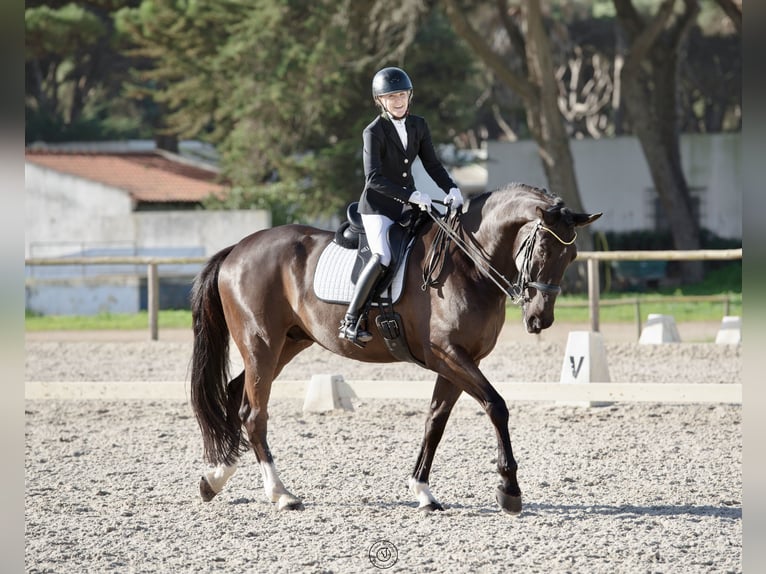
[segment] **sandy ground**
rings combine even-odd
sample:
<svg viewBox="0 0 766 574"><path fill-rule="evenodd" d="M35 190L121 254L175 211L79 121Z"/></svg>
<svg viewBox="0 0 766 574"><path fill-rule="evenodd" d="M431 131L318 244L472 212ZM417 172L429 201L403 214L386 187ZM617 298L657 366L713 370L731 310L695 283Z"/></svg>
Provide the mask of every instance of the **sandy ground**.
<svg viewBox="0 0 766 574"><path fill-rule="evenodd" d="M667 572L742 572L742 414L740 405L620 403L598 408L568 407L536 402L510 403L511 427L525 507L518 518L500 513L494 500L496 447L489 419L474 401L461 399L448 425L433 468L430 486L447 510L430 516L419 512L405 485L421 441L427 403L419 400L356 400L353 413L303 414L301 399L274 399L270 406L270 442L283 481L306 505L305 512L276 512L262 493L260 473L251 453L244 457L239 471L215 500L203 504L196 489L203 464L199 432L188 404L179 401L26 400L26 572L377 572L390 565L389 572ZM143 333L27 334L27 381L184 381L192 344L187 332L161 332L159 341L149 341ZM669 345L637 345L634 325L618 336L603 329L612 380L733 384L741 379L740 346L710 344L719 325L678 327L684 343ZM491 381L557 381L570 325L534 338L506 328L497 349L481 365ZM361 379L432 379L434 375L411 365L378 366L354 363L311 347L285 369L282 380L304 379L319 369Z"/></svg>

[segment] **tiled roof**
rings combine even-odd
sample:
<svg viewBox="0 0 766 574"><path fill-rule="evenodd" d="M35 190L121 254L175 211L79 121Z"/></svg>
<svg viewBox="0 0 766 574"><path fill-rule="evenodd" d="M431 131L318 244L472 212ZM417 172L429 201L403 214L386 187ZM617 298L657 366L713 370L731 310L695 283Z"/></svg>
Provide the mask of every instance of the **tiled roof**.
<svg viewBox="0 0 766 574"><path fill-rule="evenodd" d="M217 174L216 170L204 168L163 152L119 153L89 153L61 151L43 151L28 149L25 154L27 162L63 173L82 178L127 191L136 201L157 203L166 202L197 202L213 193L219 195L224 194L228 188L216 182Z"/></svg>

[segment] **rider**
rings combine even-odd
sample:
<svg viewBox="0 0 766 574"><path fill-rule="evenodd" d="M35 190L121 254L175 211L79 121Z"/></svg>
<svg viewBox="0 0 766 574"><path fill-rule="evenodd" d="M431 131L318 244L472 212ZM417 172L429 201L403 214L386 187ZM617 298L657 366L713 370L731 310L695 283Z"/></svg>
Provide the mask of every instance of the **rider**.
<svg viewBox="0 0 766 574"><path fill-rule="evenodd" d="M339 336L355 343L365 343L373 339L370 332L359 329L360 312L378 280L383 275L391 261L391 250L388 238L388 229L412 204L424 210L431 210L431 199L429 195L416 190L412 173L412 164L419 156L427 173L448 196L444 200L458 210L464 202L461 192L436 155L427 123L422 117L409 114L413 91L411 80L404 71L396 67L387 67L377 72L372 81L372 97L381 114L365 128L363 134L363 162L366 182L358 207L370 249L373 255L359 275L346 315L340 326Z"/></svg>

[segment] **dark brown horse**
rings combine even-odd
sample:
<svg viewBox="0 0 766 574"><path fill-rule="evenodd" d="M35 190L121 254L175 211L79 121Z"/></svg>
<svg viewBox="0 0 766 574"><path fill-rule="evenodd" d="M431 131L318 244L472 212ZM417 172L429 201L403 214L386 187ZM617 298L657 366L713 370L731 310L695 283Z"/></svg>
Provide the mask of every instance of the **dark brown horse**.
<svg viewBox="0 0 766 574"><path fill-rule="evenodd" d="M433 458L453 407L463 391L478 401L495 427L498 444L497 468L502 481L495 494L500 507L511 514L521 512L521 492L516 478L517 465L512 452L506 403L477 366L493 349L504 324L507 293L501 281L519 278L517 292L527 332L537 333L554 323L554 305L562 276L576 256L576 227L590 224L602 214L573 213L556 197L545 190L514 183L500 190L480 195L465 204L457 231L460 237L449 243L436 287L421 290L421 269L440 226L429 220L413 246L403 293L397 304L411 354L437 375L420 452L408 486L422 509L440 511L442 507L429 490L428 481ZM287 491L278 476L267 441L268 402L273 381L292 358L315 342L338 355L361 361L383 363L396 361L378 335L363 349L338 336L338 326L346 307L318 300L311 285L321 251L333 240L333 233L302 225L285 225L257 232L212 256L195 281L192 298L194 345L191 374L191 402L202 432L206 460L214 466L200 480L202 499L209 500L219 493L236 468L237 460L250 443L259 462L267 497L281 509L302 509L301 500ZM244 371L229 381L228 360L230 334L244 360ZM486 271L491 269L498 274L492 279ZM370 310L371 322L378 311ZM469 250L480 255L469 258Z"/></svg>

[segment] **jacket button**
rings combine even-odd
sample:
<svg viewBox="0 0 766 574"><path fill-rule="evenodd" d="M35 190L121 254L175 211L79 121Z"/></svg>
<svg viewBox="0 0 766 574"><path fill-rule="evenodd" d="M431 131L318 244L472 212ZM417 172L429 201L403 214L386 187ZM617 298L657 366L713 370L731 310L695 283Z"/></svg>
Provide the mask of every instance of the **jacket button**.
<svg viewBox="0 0 766 574"><path fill-rule="evenodd" d="M407 172L403 172L402 174L403 175L401 176L406 178L407 176Z"/></svg>
<svg viewBox="0 0 766 574"><path fill-rule="evenodd" d="M410 163L409 162L409 161L406 157L404 160L405 165L406 164Z"/></svg>

